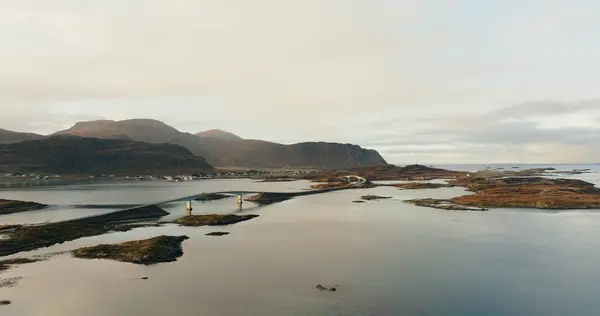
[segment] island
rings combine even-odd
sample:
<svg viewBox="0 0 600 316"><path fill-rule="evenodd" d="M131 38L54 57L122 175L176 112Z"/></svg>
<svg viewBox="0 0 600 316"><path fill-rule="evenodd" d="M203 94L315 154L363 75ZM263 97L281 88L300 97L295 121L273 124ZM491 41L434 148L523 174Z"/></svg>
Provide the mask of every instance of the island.
<svg viewBox="0 0 600 316"><path fill-rule="evenodd" d="M179 218L174 222L182 226L189 226L193 227L206 226L218 226L229 225L245 221L250 220L259 216L254 214L243 215L227 214L209 214L205 215L190 215Z"/></svg>
<svg viewBox="0 0 600 316"><path fill-rule="evenodd" d="M391 197L386 196L368 195L364 195L366 196L361 196L361 200L367 201L371 201L385 199L390 199Z"/></svg>
<svg viewBox="0 0 600 316"><path fill-rule="evenodd" d="M416 205L455 210L483 210L494 207L499 208L527 208L550 209L579 209L600 208L600 189L591 183L574 179L555 179L539 177L489 177L468 176L452 181L453 184L464 187L475 193L444 200L432 199L422 199L405 201Z"/></svg>
<svg viewBox="0 0 600 316"><path fill-rule="evenodd" d="M163 235L148 239L135 241L126 242L118 244L103 244L95 246L76 249L72 251L73 256L77 258L92 259L106 259L145 265L149 265L164 262L171 262L176 260L183 255L181 244L185 240L190 238L186 236L167 236Z"/></svg>

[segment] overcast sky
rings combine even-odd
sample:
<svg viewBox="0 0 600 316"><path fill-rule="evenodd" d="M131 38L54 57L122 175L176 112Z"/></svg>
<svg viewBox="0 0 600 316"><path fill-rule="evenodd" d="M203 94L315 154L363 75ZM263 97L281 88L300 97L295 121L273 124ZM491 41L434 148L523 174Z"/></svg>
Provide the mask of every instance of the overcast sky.
<svg viewBox="0 0 600 316"><path fill-rule="evenodd" d="M189 133L218 127L245 137L288 143L319 140L354 143L378 150L391 163L546 162L600 162L600 0L413 0L125 0L0 0L0 129L46 133L69 127L76 121L99 119L156 118Z"/></svg>

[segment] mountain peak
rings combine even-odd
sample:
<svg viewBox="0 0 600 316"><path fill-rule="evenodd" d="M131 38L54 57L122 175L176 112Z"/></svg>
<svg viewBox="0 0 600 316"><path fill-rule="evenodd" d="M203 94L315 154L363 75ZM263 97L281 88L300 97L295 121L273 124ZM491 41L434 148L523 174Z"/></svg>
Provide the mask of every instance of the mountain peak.
<svg viewBox="0 0 600 316"><path fill-rule="evenodd" d="M199 137L204 138L213 138L225 141L226 141L242 140L242 138L234 134L218 129L213 129L206 131L195 134Z"/></svg>

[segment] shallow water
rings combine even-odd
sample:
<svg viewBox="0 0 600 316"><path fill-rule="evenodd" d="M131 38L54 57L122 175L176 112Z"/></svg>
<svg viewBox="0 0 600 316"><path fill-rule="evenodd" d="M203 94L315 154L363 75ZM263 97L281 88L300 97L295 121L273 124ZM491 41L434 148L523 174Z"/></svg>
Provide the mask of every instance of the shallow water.
<svg viewBox="0 0 600 316"><path fill-rule="evenodd" d="M283 183L261 182L245 179L239 180L207 180L184 182L158 182L142 181L120 182L104 182L92 184L77 184L61 186L19 188L15 189L0 189L0 199L10 199L32 201L53 205L50 208L35 212L27 212L11 214L0 216L0 224L15 224L49 222L83 217L111 212L122 208L74 208L70 205L145 204L168 199L205 192L226 191L235 190L287 192L304 190L310 188L310 182L304 180ZM216 212L229 212L236 209L236 200L212 201L210 209ZM184 205L183 202L168 206L164 207L169 210L181 210L180 215L184 214Z"/></svg>
<svg viewBox="0 0 600 316"><path fill-rule="evenodd" d="M173 225L141 229L86 238L31 252L26 255L50 253L85 246L146 238L162 234L190 236L183 244L184 255L177 262L145 266L101 260L84 260L61 255L47 261L21 266L5 272L1 277L24 277L16 288L0 288L0 299L12 300L12 305L0 307L0 315L37 316L99 315L504 315L599 315L600 302L597 298L600 287L600 211L567 211L555 212L497 209L486 212L453 212L417 207L404 203L405 199L426 197L443 198L464 194L464 189L454 188L415 191L381 187L373 189L341 191L319 195L300 197L274 205L244 209L245 213L260 214L257 219L221 228L186 228ZM181 183L138 183L0 192L0 198L28 199L58 204L142 203L192 193L237 189L264 191L292 191L309 187L309 182L257 183L246 180L228 180ZM194 204L194 214L236 211L235 199ZM394 199L355 204L350 202L365 194L388 195ZM318 284L339 286L338 293L319 292L314 288ZM183 214L183 204L176 203L167 208L177 217ZM232 232L227 237L209 237L204 234L215 230ZM26 213L14 214L13 220L25 219Z"/></svg>

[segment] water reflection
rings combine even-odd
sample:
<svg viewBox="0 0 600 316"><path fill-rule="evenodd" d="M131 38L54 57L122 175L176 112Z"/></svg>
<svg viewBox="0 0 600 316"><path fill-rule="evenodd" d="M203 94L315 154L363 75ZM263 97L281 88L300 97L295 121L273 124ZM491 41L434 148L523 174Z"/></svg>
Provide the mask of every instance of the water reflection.
<svg viewBox="0 0 600 316"><path fill-rule="evenodd" d="M222 237L207 237L210 227L190 228L168 225L86 238L31 252L37 254L68 250L84 246L147 238L162 234L190 236L183 244L184 256L174 263L144 266L100 260L84 260L62 255L47 261L26 265L7 271L2 277L24 276L18 288L0 288L0 298L12 300L13 304L0 308L0 314L33 316L108 315L458 315L597 315L600 303L596 298L600 282L600 218L596 211L578 211L554 213L496 209L489 212L449 212L417 207L404 203L405 199L428 197L443 198L464 194L464 189L454 188L416 191L383 187L375 189L343 191L297 198L278 204L257 208L245 203L243 213L260 214L257 219L218 229L232 234ZM183 191L198 193L212 188L181 185L104 186L103 188L29 192L30 199L54 200L53 193L61 195L61 200L76 200L92 203L117 195L129 197L119 203L138 202L182 195ZM238 208L234 198L211 202L193 202L193 212L230 212ZM350 203L365 194L388 195L394 199L357 204ZM173 203L165 207L175 217L186 214L184 203ZM334 293L315 291L316 284L338 285L339 291ZM282 191L292 186L307 187L308 183L286 183L274 191ZM232 187L235 183L215 183L214 191L225 190L224 186ZM240 180L239 185L257 188L257 184ZM0 197L8 197L10 192L1 192Z"/></svg>

